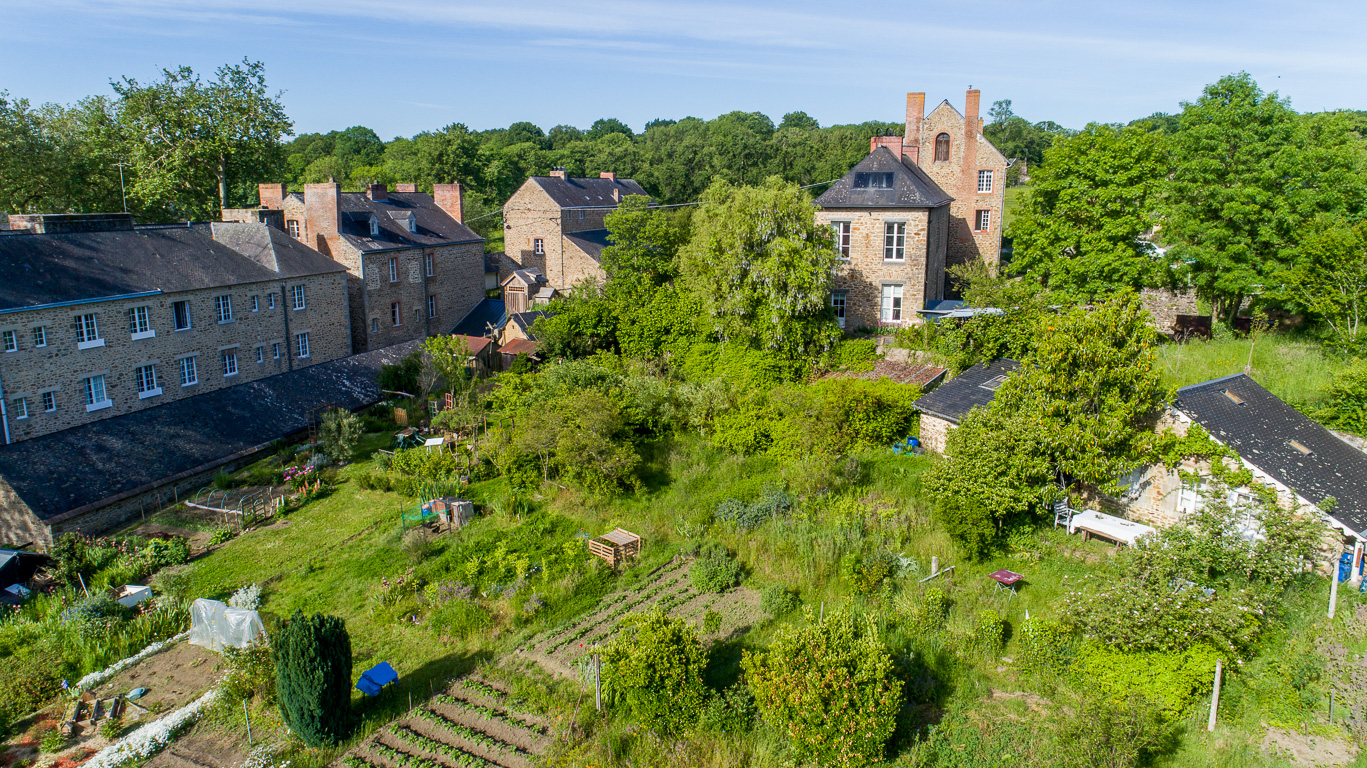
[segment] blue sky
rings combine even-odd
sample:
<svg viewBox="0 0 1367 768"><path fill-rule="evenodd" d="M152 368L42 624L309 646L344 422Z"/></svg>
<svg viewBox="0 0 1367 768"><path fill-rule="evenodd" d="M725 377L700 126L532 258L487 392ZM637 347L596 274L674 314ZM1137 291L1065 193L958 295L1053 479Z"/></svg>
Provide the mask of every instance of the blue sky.
<svg viewBox="0 0 1367 768"><path fill-rule="evenodd" d="M969 85L982 89L984 104L1010 97L1017 115L1079 127L1089 121L1123 121L1158 111L1174 111L1224 73L1249 70L1264 88L1289 96L1296 109L1367 108L1367 44L1356 4L1344 2L1208 2L1201 0L1114 3L1103 0L842 3L836 2L660 2L656 0L465 2L438 0L4 0L6 15L0 29L0 89L35 102L71 102L90 93L109 93L108 80L120 75L154 79L162 68L187 64L202 72L245 57L265 62L271 87L281 89L298 133L367 125L387 139L459 121L479 130L526 119L547 129L560 122L585 127L598 117L618 117L638 130L651 118L710 117L735 109L763 111L777 121L787 111L804 110L824 124L900 119L905 92L925 90L929 107L944 97L959 106Z"/></svg>

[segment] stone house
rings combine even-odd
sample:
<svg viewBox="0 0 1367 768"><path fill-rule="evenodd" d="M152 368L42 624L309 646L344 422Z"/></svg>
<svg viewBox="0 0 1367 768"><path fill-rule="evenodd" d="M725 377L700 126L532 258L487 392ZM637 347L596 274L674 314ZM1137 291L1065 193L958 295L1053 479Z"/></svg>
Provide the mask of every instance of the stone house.
<svg viewBox="0 0 1367 768"><path fill-rule="evenodd" d="M588 277L604 283L605 275L601 265L602 250L608 243L604 219L627 195L648 195L635 180L616 178L615 173L605 172L598 178L570 178L563 169L557 169L550 176L529 178L503 206L505 257L523 268L536 268L558 291L567 291Z"/></svg>
<svg viewBox="0 0 1367 768"><path fill-rule="evenodd" d="M281 221L287 233L333 259L346 269L353 352L357 353L450 331L484 298L484 239L464 225L462 189L459 184L435 184L433 194L418 193L414 184L399 184L392 193L385 184L371 184L365 193L343 193L336 182L305 185L304 193L287 193L284 184L259 184L261 208L282 211ZM225 209L224 218L238 217L242 212Z"/></svg>
<svg viewBox="0 0 1367 768"><path fill-rule="evenodd" d="M502 282L501 288L505 310L514 314L523 312L535 306L546 306L557 294L556 289L551 286L547 278L536 268L514 269Z"/></svg>
<svg viewBox="0 0 1367 768"><path fill-rule="evenodd" d="M946 279L945 268L980 258L993 267L1001 260L1001 220L1004 204L1006 159L982 134L983 121L979 115L980 91L969 89L962 114L945 100L926 116L923 93L907 94L905 136L873 137L868 156L816 199L818 220L832 225L842 261L831 300L838 320L848 329L919 322L917 312L928 302L945 298L952 290Z"/></svg>
<svg viewBox="0 0 1367 768"><path fill-rule="evenodd" d="M546 310L535 310L508 314L504 322L497 330L498 345L505 346L518 339L523 339L535 342L539 341L532 331L533 326L538 319L551 316Z"/></svg>
<svg viewBox="0 0 1367 768"><path fill-rule="evenodd" d="M957 427L974 407L987 407L993 399L998 388L1019 369L1019 363L1006 357L976 365L916 400L914 405L920 413L919 441L926 450L944 455L949 432Z"/></svg>
<svg viewBox="0 0 1367 768"><path fill-rule="evenodd" d="M34 214L10 217L10 230L0 237L0 266L11 279L0 285L0 423L6 445L345 357L351 350L344 268L272 227L257 222L135 227L130 215Z"/></svg>

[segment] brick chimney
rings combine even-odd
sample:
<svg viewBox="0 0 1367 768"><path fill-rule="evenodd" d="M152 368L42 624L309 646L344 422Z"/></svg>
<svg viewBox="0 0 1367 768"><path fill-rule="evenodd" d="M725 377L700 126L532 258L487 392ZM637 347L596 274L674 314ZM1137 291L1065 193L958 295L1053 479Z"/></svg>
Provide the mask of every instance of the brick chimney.
<svg viewBox="0 0 1367 768"><path fill-rule="evenodd" d="M383 201L387 200L387 186L382 183L372 183L367 185L367 197L373 201Z"/></svg>
<svg viewBox="0 0 1367 768"><path fill-rule="evenodd" d="M899 136L876 136L870 138L870 154L880 147L886 147L895 155L901 157L903 153L903 138Z"/></svg>
<svg viewBox="0 0 1367 768"><path fill-rule="evenodd" d="M340 218L340 185L334 181L305 185L305 242L323 253L331 255L332 251L327 242L338 237Z"/></svg>
<svg viewBox="0 0 1367 768"><path fill-rule="evenodd" d="M907 94L905 120L905 129L902 152L905 158L914 165L919 163L919 152L921 141L921 127L924 114L924 106L925 94L921 92Z"/></svg>
<svg viewBox="0 0 1367 768"><path fill-rule="evenodd" d="M395 192L400 193L417 193L416 184L412 183L397 183L395 186Z"/></svg>
<svg viewBox="0 0 1367 768"><path fill-rule="evenodd" d="M458 222L463 223L464 216L463 211L462 187L458 182L448 184L434 184L433 195L435 204Z"/></svg>
<svg viewBox="0 0 1367 768"><path fill-rule="evenodd" d="M980 100L980 90L970 88L966 92L964 122L964 139L962 159L962 173L961 177L962 191L966 199L971 199L970 195L976 192L977 147L980 122L979 112Z"/></svg>
<svg viewBox="0 0 1367 768"><path fill-rule="evenodd" d="M550 176L554 178L558 178L563 180L567 179L567 171L563 168L557 168L550 171Z"/></svg>
<svg viewBox="0 0 1367 768"><path fill-rule="evenodd" d="M283 183L258 183L259 203L260 207L276 210L283 210L283 199L286 194L287 186Z"/></svg>
<svg viewBox="0 0 1367 768"><path fill-rule="evenodd" d="M616 181L616 172L606 171L604 172L600 172L600 178L609 180Z"/></svg>

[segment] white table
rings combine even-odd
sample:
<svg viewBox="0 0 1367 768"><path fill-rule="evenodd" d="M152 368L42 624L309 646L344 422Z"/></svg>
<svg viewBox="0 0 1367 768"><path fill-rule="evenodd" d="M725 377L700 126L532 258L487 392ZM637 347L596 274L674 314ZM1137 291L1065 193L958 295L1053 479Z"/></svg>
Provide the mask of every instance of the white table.
<svg viewBox="0 0 1367 768"><path fill-rule="evenodd" d="M1156 528L1094 510L1083 510L1074 513L1068 524L1068 533L1073 534L1080 530L1084 531L1084 536L1095 535L1114 541L1118 544L1133 545L1140 537L1155 533Z"/></svg>

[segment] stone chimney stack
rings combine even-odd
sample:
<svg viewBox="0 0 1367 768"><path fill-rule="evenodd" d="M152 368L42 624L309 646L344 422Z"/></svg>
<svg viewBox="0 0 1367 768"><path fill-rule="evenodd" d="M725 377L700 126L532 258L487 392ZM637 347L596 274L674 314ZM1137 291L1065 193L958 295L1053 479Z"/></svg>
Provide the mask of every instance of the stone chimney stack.
<svg viewBox="0 0 1367 768"><path fill-rule="evenodd" d="M383 201L387 200L387 186L382 183L372 183L367 185L367 197L373 201Z"/></svg>
<svg viewBox="0 0 1367 768"><path fill-rule="evenodd" d="M567 171L563 168L556 168L551 171L550 174L551 177L556 178L563 180L567 179Z"/></svg>
<svg viewBox="0 0 1367 768"><path fill-rule="evenodd" d="M977 148L980 129L980 90L970 88L966 92L964 122L964 138L962 159L961 194L965 195L965 199L971 199L970 193L976 193L976 184Z"/></svg>
<svg viewBox="0 0 1367 768"><path fill-rule="evenodd" d="M600 178L609 180L616 181L616 176L615 172L610 171L600 172Z"/></svg>
<svg viewBox="0 0 1367 768"><path fill-rule="evenodd" d="M259 202L260 207L275 210L283 210L283 199L287 192L286 184L282 183L262 183L258 184Z"/></svg>
<svg viewBox="0 0 1367 768"><path fill-rule="evenodd" d="M434 184L433 195L435 204L458 222L463 223L464 217L463 208L462 187L458 182L448 184Z"/></svg>
<svg viewBox="0 0 1367 768"><path fill-rule="evenodd" d="M921 143L921 128L924 115L924 106L925 96L924 92L907 93L905 120L905 131L902 146L902 154L911 164L915 165L919 163L919 151Z"/></svg>
<svg viewBox="0 0 1367 768"><path fill-rule="evenodd" d="M395 192L400 193L417 193L416 184L412 183L397 183L395 187Z"/></svg>
<svg viewBox="0 0 1367 768"><path fill-rule="evenodd" d="M340 220L340 185L334 181L305 185L305 243L330 256L332 252L327 242L338 237Z"/></svg>

